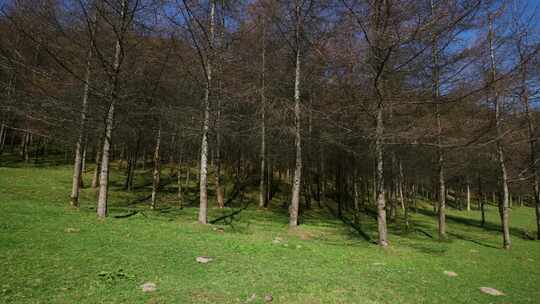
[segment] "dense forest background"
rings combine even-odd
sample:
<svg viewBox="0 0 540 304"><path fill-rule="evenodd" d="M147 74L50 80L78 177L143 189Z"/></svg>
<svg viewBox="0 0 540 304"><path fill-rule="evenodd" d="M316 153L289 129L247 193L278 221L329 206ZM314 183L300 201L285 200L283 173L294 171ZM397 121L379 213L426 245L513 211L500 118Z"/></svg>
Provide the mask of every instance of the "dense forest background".
<svg viewBox="0 0 540 304"><path fill-rule="evenodd" d="M158 208L163 176L177 177L178 205L182 207L184 178L199 180L198 222L206 224L208 206L222 208L249 183L258 183L259 207L266 208L273 198L274 184L282 180L289 186L287 204L291 228L302 223L302 211L329 200L336 203L338 214L356 220L359 213L369 213L378 219L378 244L388 246L387 223L399 216L407 221L409 209L415 208L415 196L430 198L437 213L439 238L447 238L445 208L484 210L484 203L495 201L499 208L504 248L511 248L509 222L512 203L535 207L540 240L540 202L537 135L540 47L537 3L530 1L450 0L293 0L289 1L173 0L3 0L0 18L0 151L5 155L18 155L21 161L36 162L53 157L74 163L72 193L66 193L66 202L77 208L80 186L97 188L97 216L106 218L108 211L109 170L113 161L125 174L124 189L131 191L136 168L152 168L152 195L148 199L152 208ZM81 173L92 169L94 177L91 185L81 185ZM195 177L181 173L186 167L197 168Z"/></svg>

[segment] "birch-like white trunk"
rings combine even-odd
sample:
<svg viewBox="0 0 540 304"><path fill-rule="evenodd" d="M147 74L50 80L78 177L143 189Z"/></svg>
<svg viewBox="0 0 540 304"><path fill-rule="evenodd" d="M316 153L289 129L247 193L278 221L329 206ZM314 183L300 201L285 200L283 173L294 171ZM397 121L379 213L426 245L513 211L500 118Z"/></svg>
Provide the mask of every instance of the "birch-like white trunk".
<svg viewBox="0 0 540 304"><path fill-rule="evenodd" d="M115 47L115 50L113 66L113 77L111 85L110 99L105 124L105 130L101 161L101 169L99 187L99 191L97 207L97 216L104 219L107 215L108 209L107 205L108 201L108 188L110 159L112 147L112 136L114 124L115 106L117 98L118 75L120 71L120 64L122 48L120 39L121 37L117 36ZM122 27L124 26L126 10L127 8L127 0L122 0L120 13ZM115 34L120 35L120 32Z"/></svg>
<svg viewBox="0 0 540 304"><path fill-rule="evenodd" d="M212 69L212 56L211 54L207 56L206 65L206 81L204 103L204 112L202 136L200 159L200 174L199 178L200 202L198 217L198 222L202 224L207 224L208 194L208 141L210 118L210 97L211 91ZM210 17L210 52L212 52L214 36L215 12L215 1L211 0Z"/></svg>
<svg viewBox="0 0 540 304"><path fill-rule="evenodd" d="M75 157L72 181L72 188L70 200L70 205L73 207L79 207L79 194L80 190L84 159L83 154L85 144L84 142L86 130L86 120L88 105L89 85L91 74L91 68L92 48L88 52L86 65L85 78L83 93L79 130L75 151Z"/></svg>

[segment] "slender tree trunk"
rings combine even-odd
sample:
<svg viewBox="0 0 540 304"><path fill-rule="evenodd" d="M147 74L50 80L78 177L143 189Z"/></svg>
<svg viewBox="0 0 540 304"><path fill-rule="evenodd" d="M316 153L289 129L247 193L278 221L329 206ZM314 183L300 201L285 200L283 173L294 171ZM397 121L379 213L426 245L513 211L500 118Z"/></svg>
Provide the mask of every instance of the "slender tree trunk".
<svg viewBox="0 0 540 304"><path fill-rule="evenodd" d="M267 193L266 203L267 205L265 206L266 208L268 204L268 202L272 200L273 194L272 187L273 189L273 167L270 161L270 160L267 159L268 164L267 165L266 175L267 175L266 179L267 183L266 188L266 195Z"/></svg>
<svg viewBox="0 0 540 304"><path fill-rule="evenodd" d="M98 217L103 218L107 216L108 185L109 175L109 166L111 150L112 142L112 132L114 121L114 116L115 100L113 99L110 104L109 107L106 120L105 138L102 151L101 164L101 170L99 182L99 191L97 213Z"/></svg>
<svg viewBox="0 0 540 304"><path fill-rule="evenodd" d="M92 53L92 49L90 46L86 61L86 72L84 78L84 83L83 96L81 110L81 116L79 126L79 135L77 139L77 143L75 146L75 163L73 166L73 179L71 185L71 198L69 203L73 207L79 207L79 190L82 171L83 157L83 150L85 145L86 145L84 141L86 136L86 116L88 109L88 96L90 80Z"/></svg>
<svg viewBox="0 0 540 304"><path fill-rule="evenodd" d="M157 191L159 190L160 182L161 161L160 157L161 139L161 121L156 138L156 143L154 152L153 161L154 165L153 172L153 179L151 199L151 209L155 209L157 204Z"/></svg>
<svg viewBox="0 0 540 304"><path fill-rule="evenodd" d="M294 181L293 182L291 203L289 211L289 225L292 229L298 226L298 220L301 186L302 164L301 135L301 117L300 98L301 64L300 39L301 17L299 0L296 0L296 28L295 32L296 44L295 82L294 83L294 93L295 135L295 148L296 152L295 163Z"/></svg>
<svg viewBox="0 0 540 304"><path fill-rule="evenodd" d="M470 183L468 179L467 178L466 187L466 207L468 212L472 211L471 210L471 198L470 187Z"/></svg>
<svg viewBox="0 0 540 304"><path fill-rule="evenodd" d="M95 168L92 180L91 186L94 190L98 187L99 183L99 178L101 158L101 144L102 140L101 137L100 137L96 145L95 165Z"/></svg>
<svg viewBox="0 0 540 304"><path fill-rule="evenodd" d="M265 71L266 33L266 23L264 15L262 18L262 37L261 42L262 46L261 53L261 91L260 95L261 101L261 145L260 156L261 160L259 194L259 207L263 208L267 206L268 199L267 188L267 183L266 178L267 174L266 145L266 107L265 84Z"/></svg>
<svg viewBox="0 0 540 304"><path fill-rule="evenodd" d="M87 136L85 136L83 143L84 143L83 148L82 159L81 168L81 172L79 180L79 185L80 189L84 188L84 175L86 171L86 166L87 142ZM37 154L39 153L36 153L36 161L37 159ZM40 144L41 146L41 142L40 140Z"/></svg>
<svg viewBox="0 0 540 304"><path fill-rule="evenodd" d="M509 195L508 186L508 180L502 139L503 133L501 115L502 117L502 100L498 95L498 90L494 87L494 97L496 132L497 138L496 143L498 160L500 168L502 193L501 201L499 199L499 207L503 236L503 249L511 249L511 244L509 226L509 216L508 199ZM496 74L495 57L493 43L494 38L493 23L493 16L489 15L489 31L488 35L491 66L491 76L492 86L495 86Z"/></svg>
<svg viewBox="0 0 540 304"><path fill-rule="evenodd" d="M396 172L396 160L395 153L391 151L391 167L390 167L392 171L391 174L392 178L391 180L391 184L388 190L389 190L389 202L388 200L389 206L389 218L391 222L394 222L396 217L396 213L397 189L397 180L395 172Z"/></svg>
<svg viewBox="0 0 540 304"><path fill-rule="evenodd" d="M132 162L131 169L129 172L129 182L127 186L127 191L132 191L135 177L135 172L137 168L137 164L138 160L139 152L141 137L140 132L137 136L137 140L136 144L135 149L132 156Z"/></svg>
<svg viewBox="0 0 540 304"><path fill-rule="evenodd" d="M124 184L124 190L128 190L130 182L131 176L132 178L133 165L133 161L134 155L133 151L128 151L127 160L126 174L126 178Z"/></svg>
<svg viewBox="0 0 540 304"><path fill-rule="evenodd" d="M444 153L442 145L442 126L440 108L440 87L439 82L440 78L439 71L439 60L438 56L439 52L438 45L438 36L434 31L432 34L432 62L433 66L432 73L432 97L435 104L437 127L437 143L438 165L438 174L439 192L438 199L439 205L437 209L438 215L438 229L439 239L446 239L446 218L445 214L446 202L446 191L444 165ZM433 20L435 21L435 5L433 0L430 1L431 7L431 12Z"/></svg>
<svg viewBox="0 0 540 304"><path fill-rule="evenodd" d="M402 164L401 160L399 160L398 165L399 169L398 188L398 193L401 206L401 207L404 212L406 208L405 204L405 200L403 191L404 183L404 177Z"/></svg>
<svg viewBox="0 0 540 304"><path fill-rule="evenodd" d="M218 208L224 208L225 201L224 194L224 190L222 185L221 170L222 172L221 153L221 136L219 131L217 131L216 150L216 170L215 174L216 174L215 180L216 194L217 204ZM219 113L218 111L218 115L219 117Z"/></svg>
<svg viewBox="0 0 540 304"><path fill-rule="evenodd" d="M199 183L200 193L200 203L198 217L198 222L201 224L207 224L208 194L208 140L210 120L210 106L212 71L212 54L210 54L207 59L206 66L206 81L204 103L204 115L202 137L200 159ZM210 15L210 48L213 49L215 16L215 1L211 0Z"/></svg>
<svg viewBox="0 0 540 304"><path fill-rule="evenodd" d="M359 216L361 200L360 193L358 176L357 172L354 177L353 184L353 192L354 197L353 200L354 204L353 209L354 207L354 222L357 223L359 222Z"/></svg>
<svg viewBox="0 0 540 304"><path fill-rule="evenodd" d="M529 169L531 172L533 177L532 184L532 188L534 197L537 229L537 239L540 240L540 195L539 178L537 162L536 149L535 121L530 107L528 85L527 83L528 79L528 71L526 62L522 52L522 42L521 39L518 43L518 48L520 56L520 62L522 62L520 69L522 86L521 91L521 98L525 111L528 131L529 151ZM521 196L519 196L519 202L520 206L524 206L522 204Z"/></svg>
<svg viewBox="0 0 540 304"><path fill-rule="evenodd" d="M182 188L181 171L181 159L180 159L177 165L177 194L178 204L180 209L183 209L183 192Z"/></svg>
<svg viewBox="0 0 540 304"><path fill-rule="evenodd" d="M107 216L108 188L110 159L112 150L112 136L114 124L115 106L117 98L117 92L120 68L121 55L122 51L121 38L117 36L113 66L113 75L109 106L108 108L105 125L105 129L104 142L102 150L101 168L100 181L99 185L100 189L98 198L97 209L97 213L98 217L103 218ZM126 22L125 18L127 6L127 0L122 0L120 14L122 27L124 27Z"/></svg>
<svg viewBox="0 0 540 304"><path fill-rule="evenodd" d="M5 124L3 120L1 123L0 130L0 155L3 151L4 147L5 136L7 132L7 129Z"/></svg>
<svg viewBox="0 0 540 304"><path fill-rule="evenodd" d="M377 112L375 149L376 155L376 200L378 215L377 214L378 230L378 242L380 246L384 247L388 246L388 236L386 218L386 204L384 182L383 157L383 137L384 131L383 110L382 101L379 101Z"/></svg>
<svg viewBox="0 0 540 304"><path fill-rule="evenodd" d="M29 151L31 147L32 139L32 135L28 130L25 135L23 149L23 155L25 163L28 163L29 161Z"/></svg>
<svg viewBox="0 0 540 304"><path fill-rule="evenodd" d="M222 169L221 150L221 128L220 124L221 120L221 100L218 100L217 110L216 117L216 138L215 161L216 166L215 169L215 184L216 196L217 204L218 208L224 208L225 201L224 194L224 190L222 186L222 180L221 173Z"/></svg>
<svg viewBox="0 0 540 304"><path fill-rule="evenodd" d="M185 186L186 188L189 187L190 180L190 176L191 168L189 167L189 163L187 163L188 165L186 169L186 173Z"/></svg>

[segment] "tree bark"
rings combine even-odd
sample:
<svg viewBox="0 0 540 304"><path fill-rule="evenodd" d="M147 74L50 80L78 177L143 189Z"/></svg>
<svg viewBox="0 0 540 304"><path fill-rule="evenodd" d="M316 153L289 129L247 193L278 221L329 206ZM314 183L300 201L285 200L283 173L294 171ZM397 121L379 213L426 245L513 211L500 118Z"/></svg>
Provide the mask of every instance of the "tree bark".
<svg viewBox="0 0 540 304"><path fill-rule="evenodd" d="M85 77L85 81L84 85L80 119L79 128L79 132L76 145L75 152L75 158L72 181L72 188L70 200L70 205L73 207L78 207L79 205L80 180L81 180L83 159L83 150L85 145L84 141L86 134L86 119L88 106L89 86L90 79L91 73L91 69L92 47L90 47L87 57Z"/></svg>
<svg viewBox="0 0 540 304"><path fill-rule="evenodd" d="M300 197L301 188L302 162L301 135L301 119L300 96L301 66L301 50L300 41L301 17L299 0L296 0L295 15L296 13L296 27L295 31L296 47L295 77L294 88L294 112L295 118L294 122L295 128L295 152L296 150L294 179L293 183L291 203L289 211L289 226L295 229L298 225L298 220Z"/></svg>
<svg viewBox="0 0 540 304"><path fill-rule="evenodd" d="M265 70L266 34L266 25L265 18L263 15L262 20L262 37L261 42L262 46L261 53L261 90L260 94L261 102L261 146L260 155L261 161L260 174L259 197L259 207L264 208L266 207L268 202L267 183L266 179L267 175L266 142L266 107L265 84Z"/></svg>
<svg viewBox="0 0 540 304"><path fill-rule="evenodd" d="M98 187L99 183L100 167L101 167L100 162L101 164L101 143L102 139L100 137L96 145L95 167L91 185L92 188L95 189Z"/></svg>
<svg viewBox="0 0 540 304"><path fill-rule="evenodd" d="M183 207L183 192L182 188L181 171L181 165L180 161L177 165L177 195L179 208L182 209Z"/></svg>
<svg viewBox="0 0 540 304"><path fill-rule="evenodd" d="M102 150L101 170L100 179L100 188L97 206L97 214L99 218L106 218L108 211L107 205L108 201L108 192L109 170L110 161L112 149L112 136L114 124L115 106L118 97L117 94L121 58L122 54L121 33L116 33L117 37L116 41L113 68L113 74L109 105L106 116L104 142ZM122 28L125 26L126 18L127 2L126 0L122 0L120 16Z"/></svg>
<svg viewBox="0 0 540 304"><path fill-rule="evenodd" d="M468 212L472 211L471 210L471 198L470 187L470 183L468 179L467 178L466 187L466 207Z"/></svg>
<svg viewBox="0 0 540 304"><path fill-rule="evenodd" d="M521 80L521 99L525 110L527 126L529 147L529 169L531 172L533 177L532 184L532 189L534 197L537 229L537 239L540 240L540 195L539 178L537 162L536 149L535 123L533 114L530 108L529 94L527 80L528 82L528 71L522 48L522 42L521 38L518 42L518 48L521 64L520 68ZM522 204L521 196L519 196L519 200L520 206L524 206Z"/></svg>
<svg viewBox="0 0 540 304"><path fill-rule="evenodd" d="M7 131L6 125L5 125L4 121L1 122L0 133L0 155L3 152L5 139Z"/></svg>
<svg viewBox="0 0 540 304"><path fill-rule="evenodd" d="M398 165L399 169L398 188L398 193L401 206L402 209L405 213L406 205L405 207L404 189L403 191L404 185L404 179L403 168L401 160L399 160Z"/></svg>
<svg viewBox="0 0 540 304"><path fill-rule="evenodd" d="M386 203L384 183L383 154L383 136L384 132L383 109L382 101L379 101L376 120L376 138L375 142L376 162L376 202L377 206L378 238L378 242L380 246L384 247L388 246L388 236L386 218Z"/></svg>
<svg viewBox="0 0 540 304"><path fill-rule="evenodd" d="M495 114L496 132L497 138L496 143L498 160L500 169L501 187L502 196L499 202L499 210L503 235L503 249L511 249L511 244L509 226L509 217L508 198L509 194L508 187L508 180L505 160L505 156L502 139L503 134L502 119L502 99L499 97L497 88L493 88L494 98ZM495 86L496 74L496 68L494 48L493 44L494 42L493 20L494 16L490 14L488 17L489 19L489 27L488 38L490 55L491 69L491 86Z"/></svg>
<svg viewBox="0 0 540 304"><path fill-rule="evenodd" d="M161 158L160 160L161 137L161 121L156 138L156 143L154 152L153 161L154 165L153 170L153 178L151 198L151 209L155 209L157 205L157 193L159 189L160 184Z"/></svg>
<svg viewBox="0 0 540 304"><path fill-rule="evenodd" d="M207 55L206 70L206 81L204 103L204 113L202 137L200 156L199 186L200 194L200 203L198 217L198 222L201 224L207 224L208 194L208 140L210 120L210 99L211 91L212 69L212 54ZM215 12L215 0L211 0L210 9L210 35L209 40L211 52L212 52L214 36Z"/></svg>
<svg viewBox="0 0 540 304"><path fill-rule="evenodd" d="M437 128L437 144L438 166L438 176L439 190L438 201L439 205L437 209L438 215L438 231L439 239L446 239L446 216L445 212L446 204L446 190L444 164L444 153L442 145L442 126L440 108L440 87L439 80L440 82L439 60L438 56L439 52L438 45L438 38L437 33L433 32L432 35L432 62L433 66L432 73L432 97L435 104L435 108ZM431 8L432 20L436 21L435 10L435 5L433 0L430 1Z"/></svg>

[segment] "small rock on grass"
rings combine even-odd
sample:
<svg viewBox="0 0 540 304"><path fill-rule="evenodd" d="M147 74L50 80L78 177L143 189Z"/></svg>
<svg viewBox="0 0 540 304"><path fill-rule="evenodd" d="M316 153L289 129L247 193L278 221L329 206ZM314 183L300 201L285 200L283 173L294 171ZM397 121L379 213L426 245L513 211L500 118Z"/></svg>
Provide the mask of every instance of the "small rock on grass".
<svg viewBox="0 0 540 304"><path fill-rule="evenodd" d="M264 301L267 302L272 302L273 300L273 296L271 294L267 294L266 296L265 294Z"/></svg>
<svg viewBox="0 0 540 304"><path fill-rule="evenodd" d="M214 260L213 259L209 257L200 256L196 258L196 261L199 263L205 264L210 262Z"/></svg>
<svg viewBox="0 0 540 304"><path fill-rule="evenodd" d="M156 284L152 282L148 282L141 285L141 287L143 292L147 293L156 291Z"/></svg>
<svg viewBox="0 0 540 304"><path fill-rule="evenodd" d="M283 239L281 237L277 237L271 242L274 244L278 244L282 243Z"/></svg>
<svg viewBox="0 0 540 304"><path fill-rule="evenodd" d="M494 288L488 287L479 287L480 291L487 294L495 296L501 296L505 295L504 293Z"/></svg>
<svg viewBox="0 0 540 304"><path fill-rule="evenodd" d="M444 274L450 277L454 277L458 276L458 274L452 271L444 271Z"/></svg>

